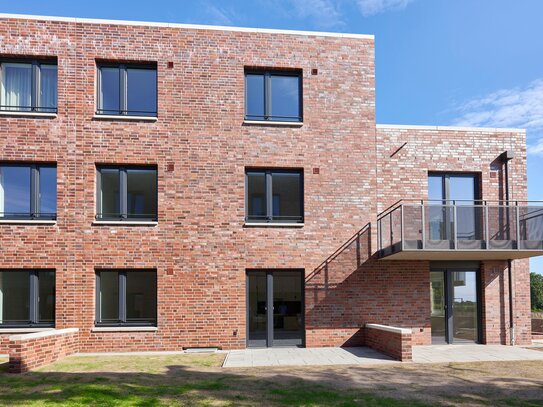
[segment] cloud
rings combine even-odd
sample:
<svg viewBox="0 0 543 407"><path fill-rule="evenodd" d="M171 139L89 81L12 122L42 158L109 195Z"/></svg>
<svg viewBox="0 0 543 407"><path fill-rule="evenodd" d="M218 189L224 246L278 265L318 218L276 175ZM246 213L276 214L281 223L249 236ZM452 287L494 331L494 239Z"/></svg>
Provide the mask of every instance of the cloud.
<svg viewBox="0 0 543 407"><path fill-rule="evenodd" d="M389 11L395 11L403 9L410 3L415 0L356 0L357 5L361 12L364 17L372 16L378 14Z"/></svg>
<svg viewBox="0 0 543 407"><path fill-rule="evenodd" d="M223 25L235 25L241 18L234 12L232 10L221 7L218 7L208 3L205 7L205 13L208 18L208 23L212 24Z"/></svg>
<svg viewBox="0 0 543 407"><path fill-rule="evenodd" d="M486 96L469 101L455 108L458 117L453 121L453 125L463 126L506 127L525 128L528 132L528 154L543 156L543 79L538 79L525 86L499 90Z"/></svg>
<svg viewBox="0 0 543 407"><path fill-rule="evenodd" d="M339 2L332 0L290 0L295 13L300 18L308 18L312 20L320 27L329 29L332 28L336 28L345 26L345 22L341 11Z"/></svg>

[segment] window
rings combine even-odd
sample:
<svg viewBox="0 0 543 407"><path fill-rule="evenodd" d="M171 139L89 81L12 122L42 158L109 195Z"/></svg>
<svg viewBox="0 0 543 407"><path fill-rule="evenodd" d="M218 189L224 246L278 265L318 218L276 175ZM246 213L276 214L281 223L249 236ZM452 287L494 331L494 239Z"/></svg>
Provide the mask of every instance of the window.
<svg viewBox="0 0 543 407"><path fill-rule="evenodd" d="M290 223L294 222L299 223L303 222L303 175L302 171L296 170L270 170L248 169L246 172L246 222L283 222Z"/></svg>
<svg viewBox="0 0 543 407"><path fill-rule="evenodd" d="M0 61L0 75L1 79L0 104L0 110L5 111L26 112L57 113L57 66L56 62L48 61L23 61Z"/></svg>
<svg viewBox="0 0 543 407"><path fill-rule="evenodd" d="M257 121L275 121L302 122L302 77L301 72L257 71L245 71L245 119Z"/></svg>
<svg viewBox="0 0 543 407"><path fill-rule="evenodd" d="M52 165L0 164L0 219L15 220L55 220L57 207L56 198L56 166Z"/></svg>
<svg viewBox="0 0 543 407"><path fill-rule="evenodd" d="M100 220L126 220L157 221L157 172L156 168L148 167L99 167L97 181L97 213L96 218Z"/></svg>
<svg viewBox="0 0 543 407"><path fill-rule="evenodd" d="M124 270L120 271L110 270L101 270L96 272L97 283L96 316L96 325L105 326L117 326L121 325L136 326L156 326L157 316L157 278L155 270Z"/></svg>
<svg viewBox="0 0 543 407"><path fill-rule="evenodd" d="M147 116L153 117L157 117L157 71L156 66L149 65L101 64L98 67L98 93L97 114L108 115Z"/></svg>
<svg viewBox="0 0 543 407"><path fill-rule="evenodd" d="M50 270L0 270L0 327L47 327L54 326L55 316L55 272Z"/></svg>

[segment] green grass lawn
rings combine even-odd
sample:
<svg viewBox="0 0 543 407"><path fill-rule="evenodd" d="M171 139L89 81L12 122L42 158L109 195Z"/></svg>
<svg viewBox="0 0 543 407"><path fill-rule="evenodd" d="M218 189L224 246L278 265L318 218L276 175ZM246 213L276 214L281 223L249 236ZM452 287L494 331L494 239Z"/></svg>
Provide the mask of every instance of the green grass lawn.
<svg viewBox="0 0 543 407"><path fill-rule="evenodd" d="M225 354L149 356L115 356L103 357L75 356L26 374L18 375L5 373L5 363L0 374L0 405L13 406L166 406L174 405L203 406L414 406L467 404L472 405L496 405L537 406L543 395L543 365L538 362L515 362L530 364L518 371L518 381L503 377L504 372L511 372L511 367L484 364L424 365L411 364L366 368L361 366L227 369L220 368ZM502 382L497 383L494 376L486 377L496 371ZM516 387L516 391L508 391L510 386Z"/></svg>

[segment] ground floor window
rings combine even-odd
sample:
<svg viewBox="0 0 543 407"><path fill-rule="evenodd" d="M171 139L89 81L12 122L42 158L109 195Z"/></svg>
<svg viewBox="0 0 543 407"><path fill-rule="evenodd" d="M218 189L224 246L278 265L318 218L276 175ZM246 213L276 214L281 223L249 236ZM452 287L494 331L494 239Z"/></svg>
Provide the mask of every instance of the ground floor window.
<svg viewBox="0 0 543 407"><path fill-rule="evenodd" d="M55 320L55 272L52 270L0 270L0 327L50 327L54 326Z"/></svg>
<svg viewBox="0 0 543 407"><path fill-rule="evenodd" d="M156 270L97 270L96 275L97 284L96 313L96 326L117 326L121 325L136 326L156 326L157 316L157 281Z"/></svg>

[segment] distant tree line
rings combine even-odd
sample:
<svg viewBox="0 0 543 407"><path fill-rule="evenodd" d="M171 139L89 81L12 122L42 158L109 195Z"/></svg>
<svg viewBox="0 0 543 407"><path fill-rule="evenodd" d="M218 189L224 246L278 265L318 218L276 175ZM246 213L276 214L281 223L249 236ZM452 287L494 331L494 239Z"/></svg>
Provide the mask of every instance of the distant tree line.
<svg viewBox="0 0 543 407"><path fill-rule="evenodd" d="M543 275L531 271L530 276L530 287L531 305L532 311L543 312Z"/></svg>

